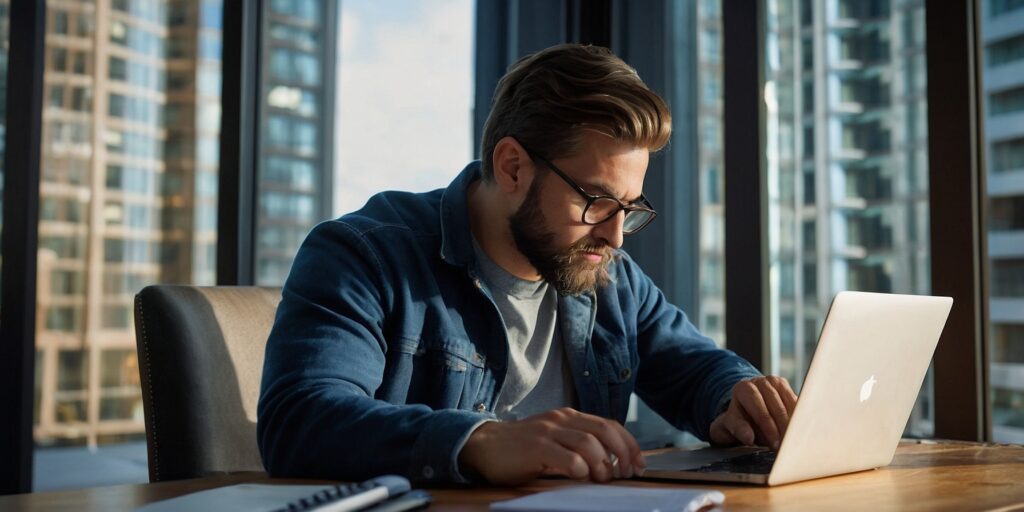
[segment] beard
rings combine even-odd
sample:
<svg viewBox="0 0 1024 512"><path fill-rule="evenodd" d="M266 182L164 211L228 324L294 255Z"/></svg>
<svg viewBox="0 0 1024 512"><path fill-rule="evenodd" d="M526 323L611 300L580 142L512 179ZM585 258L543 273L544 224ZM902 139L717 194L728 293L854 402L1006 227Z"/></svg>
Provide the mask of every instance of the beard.
<svg viewBox="0 0 1024 512"><path fill-rule="evenodd" d="M517 248L538 271L542 278L554 287L562 295L578 295L607 285L610 281L608 267L612 259L612 251L607 245L585 237L575 242L567 248L561 249L554 243L555 235L547 226L546 219L539 207L539 181L535 180L531 185L524 203L509 220L511 231ZM601 262L590 262L586 253L602 254Z"/></svg>

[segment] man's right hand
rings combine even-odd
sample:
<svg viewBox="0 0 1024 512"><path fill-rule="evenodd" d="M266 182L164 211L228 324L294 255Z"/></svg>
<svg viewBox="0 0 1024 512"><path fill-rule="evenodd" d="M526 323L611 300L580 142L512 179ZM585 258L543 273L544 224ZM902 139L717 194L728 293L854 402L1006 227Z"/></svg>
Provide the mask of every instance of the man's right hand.
<svg viewBox="0 0 1024 512"><path fill-rule="evenodd" d="M538 414L518 421L484 423L472 433L459 454L459 465L482 476L493 485L518 485L546 475L561 475L575 479L606 482L617 476L628 478L643 471L645 463L636 440L622 425L614 421L580 412L570 408L562 408ZM611 454L618 459L618 475L615 474Z"/></svg>

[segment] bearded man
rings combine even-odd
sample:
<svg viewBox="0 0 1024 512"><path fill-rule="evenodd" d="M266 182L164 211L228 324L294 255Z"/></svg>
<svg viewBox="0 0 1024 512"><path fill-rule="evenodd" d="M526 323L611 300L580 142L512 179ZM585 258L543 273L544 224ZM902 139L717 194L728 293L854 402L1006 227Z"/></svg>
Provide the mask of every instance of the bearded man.
<svg viewBox="0 0 1024 512"><path fill-rule="evenodd" d="M671 116L663 100L647 88L633 69L606 49L565 43L518 60L498 84L480 148L480 161L469 164L447 188L426 193L385 192L372 197L362 209L316 226L300 248L287 281L267 347L258 412L258 441L266 469L275 476L360 480L387 473L404 475L418 483L485 483L515 485L547 474L599 481L642 474L645 462L636 441L622 426L633 391L670 423L716 444L760 444L777 447L797 399L785 379L763 376L745 361L706 338L621 249L624 236L638 232L655 219L655 207L642 194L649 155L665 146L671 135Z"/></svg>

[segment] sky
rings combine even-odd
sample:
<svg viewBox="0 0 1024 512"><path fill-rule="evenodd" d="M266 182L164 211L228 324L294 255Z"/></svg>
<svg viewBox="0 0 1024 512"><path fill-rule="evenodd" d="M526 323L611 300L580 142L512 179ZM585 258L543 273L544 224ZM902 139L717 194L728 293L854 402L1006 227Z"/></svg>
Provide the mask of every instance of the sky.
<svg viewBox="0 0 1024 512"><path fill-rule="evenodd" d="M445 187L474 156L472 145L473 60L474 1L470 0L342 0L339 33L336 122L334 214L338 215L359 209L373 193L385 190L425 191Z"/></svg>

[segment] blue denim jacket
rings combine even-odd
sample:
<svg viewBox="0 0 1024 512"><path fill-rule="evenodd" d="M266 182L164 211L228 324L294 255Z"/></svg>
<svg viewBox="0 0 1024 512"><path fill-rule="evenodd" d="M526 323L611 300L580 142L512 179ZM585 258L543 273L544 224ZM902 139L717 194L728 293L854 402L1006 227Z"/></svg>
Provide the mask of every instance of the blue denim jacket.
<svg viewBox="0 0 1024 512"><path fill-rule="evenodd" d="M445 189L424 193L387 192L373 196L362 210L316 225L296 255L267 345L258 410L258 441L265 467L272 475L358 480L385 473L402 474L419 483L465 481L457 468L457 451L473 428L491 415L508 363L505 327L486 287L479 277L471 240L466 197L469 184L480 176L479 163L474 161ZM701 334L681 310L671 304L625 252L619 251L610 268L613 283L591 294L559 297L559 322L580 411L624 422L633 390L669 422L706 440L710 423L726 401L735 382L760 374L746 362Z"/></svg>

